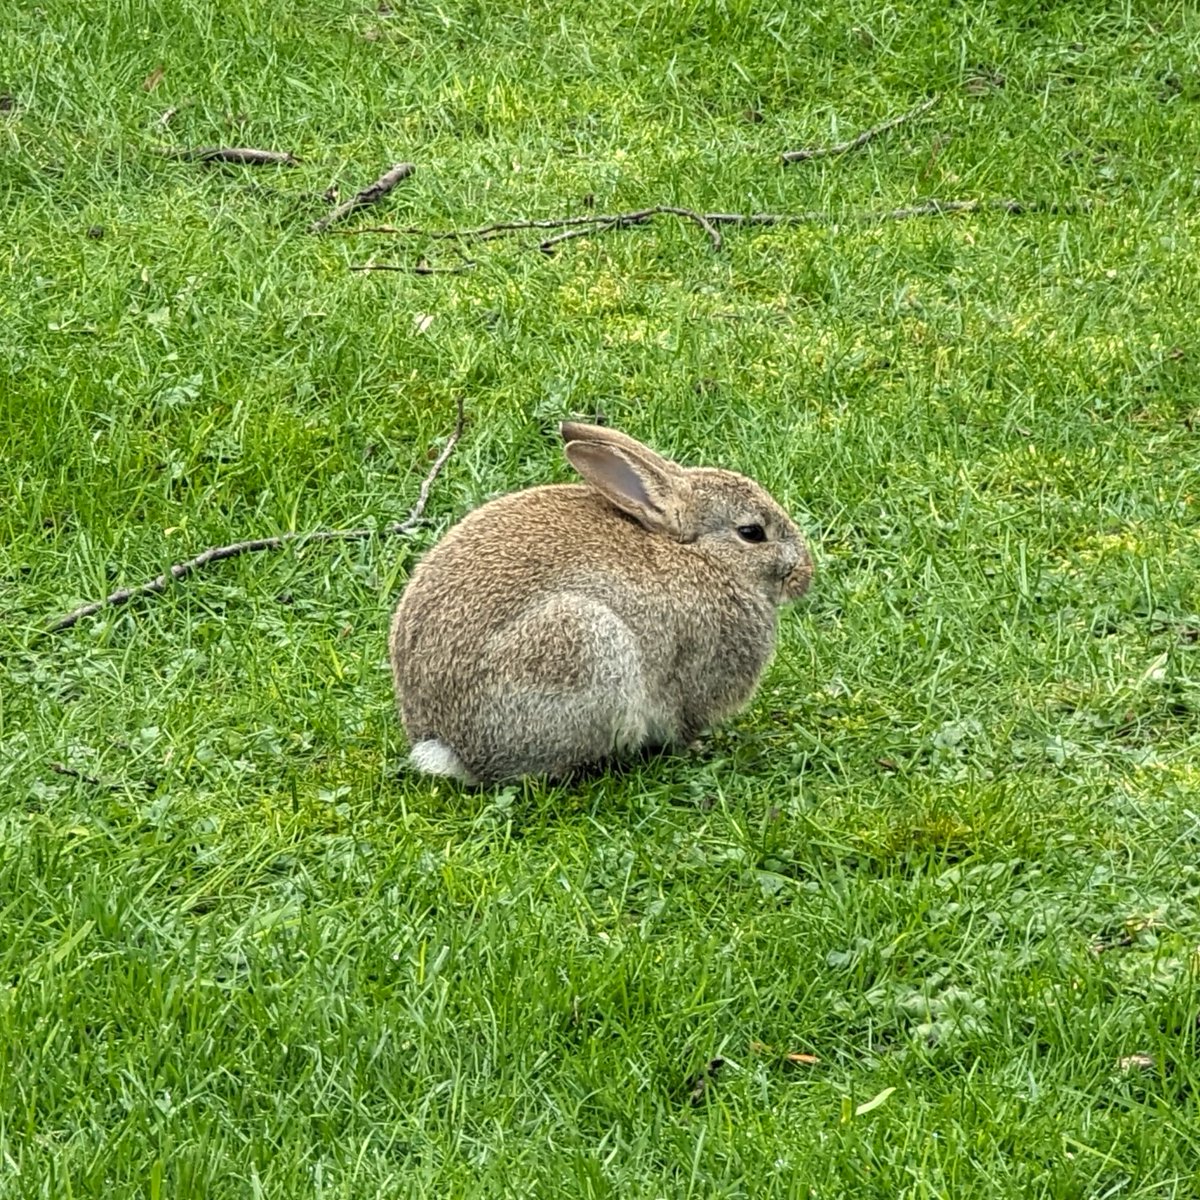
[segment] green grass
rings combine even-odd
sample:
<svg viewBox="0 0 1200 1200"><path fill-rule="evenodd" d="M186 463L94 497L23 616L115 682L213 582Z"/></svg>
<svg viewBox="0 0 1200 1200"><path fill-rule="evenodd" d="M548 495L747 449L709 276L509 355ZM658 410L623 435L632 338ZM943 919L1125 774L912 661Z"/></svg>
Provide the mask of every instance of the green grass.
<svg viewBox="0 0 1200 1200"><path fill-rule="evenodd" d="M87 6L47 0L0 13L0 303L0 1197L783 1196L1191 1197L1200 1194L1200 434L1197 166L1200 22L1174 2L760 3L737 0L491 4L154 1ZM596 411L680 459L739 467L765 482L812 534L819 571L811 597L784 619L779 655L754 705L694 756L662 757L576 787L463 792L409 775L385 665L386 620L415 557L451 521L493 493L568 475L551 430L559 417ZM571 243L549 258L517 239L467 248L479 267L463 275L351 274L351 262L457 262L446 243L305 234L331 181L347 195L405 157L419 170L367 219L440 228L506 218L673 203L709 210L887 209L926 196L1093 202L1087 211L729 232L722 252L674 221ZM216 543L268 532L391 521L405 514L462 393L471 419L416 536L242 559L51 639L36 636L46 619ZM780 150L849 136L935 91L938 108L851 156L782 169ZM197 167L152 156L150 146L221 143L290 149L305 161L295 170Z"/></svg>

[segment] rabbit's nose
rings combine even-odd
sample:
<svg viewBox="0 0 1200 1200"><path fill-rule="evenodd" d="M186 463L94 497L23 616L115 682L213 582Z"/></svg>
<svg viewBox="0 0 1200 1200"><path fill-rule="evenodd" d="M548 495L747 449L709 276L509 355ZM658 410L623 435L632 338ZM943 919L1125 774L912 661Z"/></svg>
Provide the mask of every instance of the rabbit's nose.
<svg viewBox="0 0 1200 1200"><path fill-rule="evenodd" d="M801 552L783 582L783 594L788 599L797 599L807 591L812 577L812 565L811 560L807 553Z"/></svg>

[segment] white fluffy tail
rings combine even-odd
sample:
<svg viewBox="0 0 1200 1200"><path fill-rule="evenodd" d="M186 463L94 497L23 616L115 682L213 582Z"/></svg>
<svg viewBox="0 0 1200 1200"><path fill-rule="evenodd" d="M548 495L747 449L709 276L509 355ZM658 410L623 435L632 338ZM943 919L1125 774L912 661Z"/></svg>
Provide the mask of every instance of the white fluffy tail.
<svg viewBox="0 0 1200 1200"><path fill-rule="evenodd" d="M417 743L411 748L410 761L417 770L426 774L453 778L468 784L473 783L474 779L453 749L437 739L427 739Z"/></svg>

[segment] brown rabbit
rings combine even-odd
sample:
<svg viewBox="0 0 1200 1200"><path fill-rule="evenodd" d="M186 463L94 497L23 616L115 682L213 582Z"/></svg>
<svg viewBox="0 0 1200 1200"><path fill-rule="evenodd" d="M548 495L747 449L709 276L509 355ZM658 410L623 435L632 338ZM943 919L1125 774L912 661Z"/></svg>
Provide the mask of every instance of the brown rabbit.
<svg viewBox="0 0 1200 1200"><path fill-rule="evenodd" d="M807 547L790 518L760 485L732 471L677 466L625 434L603 427L564 422L565 455L586 483L535 487L491 500L452 528L416 567L392 620L390 650L399 711L410 742L412 764L421 771L478 784L532 775L560 776L624 750L688 743L705 727L745 706L774 650L778 607L804 594L813 572Z"/></svg>

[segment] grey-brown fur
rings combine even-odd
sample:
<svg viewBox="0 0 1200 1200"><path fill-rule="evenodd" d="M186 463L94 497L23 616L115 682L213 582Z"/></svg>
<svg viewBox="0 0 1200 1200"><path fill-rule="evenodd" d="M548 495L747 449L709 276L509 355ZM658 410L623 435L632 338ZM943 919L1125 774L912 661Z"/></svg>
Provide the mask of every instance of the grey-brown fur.
<svg viewBox="0 0 1200 1200"><path fill-rule="evenodd" d="M808 550L791 520L757 483L729 471L681 468L616 430L571 423L562 425L567 457L588 482L537 487L492 500L455 525L417 566L392 620L390 650L399 711L419 769L480 783L533 775L560 776L612 754L650 745L686 744L705 727L734 713L748 701L774 649L777 607L803 594L812 575ZM736 531L761 524L769 540L753 544Z"/></svg>

